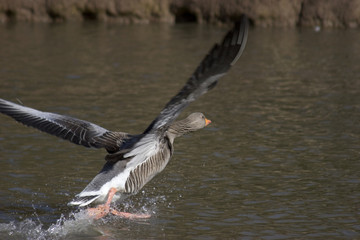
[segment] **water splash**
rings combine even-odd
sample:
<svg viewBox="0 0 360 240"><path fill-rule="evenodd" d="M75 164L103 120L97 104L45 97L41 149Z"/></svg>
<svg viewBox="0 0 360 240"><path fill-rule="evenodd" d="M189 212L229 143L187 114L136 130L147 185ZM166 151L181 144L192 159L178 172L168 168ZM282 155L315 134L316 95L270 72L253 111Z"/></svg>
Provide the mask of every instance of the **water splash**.
<svg viewBox="0 0 360 240"><path fill-rule="evenodd" d="M43 240L47 240L88 238L96 238L102 236L108 236L108 232L104 228L105 225L119 222L119 218L115 216L109 216L103 219L97 221L88 217L86 210L80 210L76 212L72 212L66 216L63 213L56 222L47 227L42 223L39 217L34 212L35 219L31 219L29 218L19 222L15 221L8 223L0 223L0 239L12 239ZM147 197L135 200L129 199L125 200L125 202L121 203L119 210L126 211L139 214L142 213L150 214L154 217L156 213L158 203L166 200L164 196L157 196L155 197ZM148 220L142 221L135 220L142 224ZM140 195L146 195L143 191ZM134 212L134 208L139 210Z"/></svg>
<svg viewBox="0 0 360 240"><path fill-rule="evenodd" d="M9 223L0 223L0 239L35 239L39 240L54 239L63 239L70 236L79 234L87 236L92 236L101 235L94 230L94 220L88 217L85 210L83 210L76 213L71 213L66 218L63 214L57 221L57 222L51 225L46 229L42 223L38 220L26 219L22 221L18 222L13 221Z"/></svg>

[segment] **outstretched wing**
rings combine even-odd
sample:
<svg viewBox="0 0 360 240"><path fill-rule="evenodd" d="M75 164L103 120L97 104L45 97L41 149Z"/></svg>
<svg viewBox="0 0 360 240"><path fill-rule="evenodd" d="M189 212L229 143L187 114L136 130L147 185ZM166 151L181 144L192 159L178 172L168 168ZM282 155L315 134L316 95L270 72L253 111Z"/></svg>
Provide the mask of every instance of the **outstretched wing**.
<svg viewBox="0 0 360 240"><path fill-rule="evenodd" d="M53 113L39 111L28 107L23 106L1 99L0 100L0 112L13 118L17 121L25 125L33 127L45 132L67 140L73 143L87 147L104 148L109 152L114 152L118 150L118 146L121 144L122 140L128 136L128 134L120 132L111 132L95 124L82 120L66 116Z"/></svg>
<svg viewBox="0 0 360 240"><path fill-rule="evenodd" d="M249 26L247 18L244 14L238 23L236 23L233 29L228 32L220 45L216 44L200 64L194 73L177 95L176 95L169 101L161 112L153 122L148 127L144 132L145 133L152 132L172 122L188 104L195 100L202 95L215 86L219 78L226 74L230 67L235 64L241 55L245 47L247 39Z"/></svg>

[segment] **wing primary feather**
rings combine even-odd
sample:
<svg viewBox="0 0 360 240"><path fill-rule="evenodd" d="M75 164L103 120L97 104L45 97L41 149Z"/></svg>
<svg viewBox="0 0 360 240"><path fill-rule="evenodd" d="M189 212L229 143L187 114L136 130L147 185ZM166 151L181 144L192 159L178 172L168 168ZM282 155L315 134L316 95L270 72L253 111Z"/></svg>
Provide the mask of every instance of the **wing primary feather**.
<svg viewBox="0 0 360 240"><path fill-rule="evenodd" d="M239 22L236 22L234 28L226 34L221 44L215 44L201 62L183 88L168 102L160 113L145 130L144 134L156 131L158 129L169 124L176 119L182 110L199 97L214 87L219 79L229 70L231 66L235 64L241 55L245 47L248 34L249 23L246 16L242 15Z"/></svg>
<svg viewBox="0 0 360 240"><path fill-rule="evenodd" d="M128 133L112 132L93 123L75 118L54 113L44 112L7 101L3 99L0 99L0 112L9 116L21 123L28 126L33 127L39 130L64 139L76 144L87 147L104 148L109 152L116 151L123 139L127 137ZM108 135L114 136L109 139Z"/></svg>

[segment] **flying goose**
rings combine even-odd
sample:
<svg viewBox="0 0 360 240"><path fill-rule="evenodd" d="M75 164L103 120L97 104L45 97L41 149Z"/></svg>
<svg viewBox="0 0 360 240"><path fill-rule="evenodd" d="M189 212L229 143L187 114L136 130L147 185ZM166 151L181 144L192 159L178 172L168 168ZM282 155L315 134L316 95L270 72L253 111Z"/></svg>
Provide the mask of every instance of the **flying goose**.
<svg viewBox="0 0 360 240"><path fill-rule="evenodd" d="M182 89L168 102L160 113L151 123L143 133L135 135L123 132L116 132L110 131L90 122L59 114L40 111L0 99L0 112L13 118L19 122L85 147L100 148L105 148L108 153L105 158L106 162L102 169L86 187L68 204L83 207L92 204L100 204L96 207L88 209L89 214L95 218L100 218L110 213L125 217L150 217L146 215L139 215L120 212L110 208L110 204L115 201L137 192L156 175L163 170L169 161L174 151L173 144L175 138L187 133L203 128L211 122L201 113L193 113L183 120L174 121L186 106L215 86L217 82L237 61L245 48L248 32L248 22L247 17L243 15L233 28L226 35L220 45L216 44L205 57Z"/></svg>

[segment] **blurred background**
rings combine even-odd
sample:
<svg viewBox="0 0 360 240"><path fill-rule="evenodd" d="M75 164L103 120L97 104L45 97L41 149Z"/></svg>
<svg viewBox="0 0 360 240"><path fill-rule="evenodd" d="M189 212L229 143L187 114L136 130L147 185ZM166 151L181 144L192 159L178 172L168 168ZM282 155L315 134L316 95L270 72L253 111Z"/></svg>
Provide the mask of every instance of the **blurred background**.
<svg viewBox="0 0 360 240"><path fill-rule="evenodd" d="M244 13L248 15L253 25L265 27L291 27L302 26L356 28L360 26L360 0L354 0L272 0L229 0L225 1L219 0L60 0L1 0L0 5L0 22L18 21L41 22L83 21L90 20L104 22L139 23L162 22L172 23L187 22L220 24L232 22Z"/></svg>

